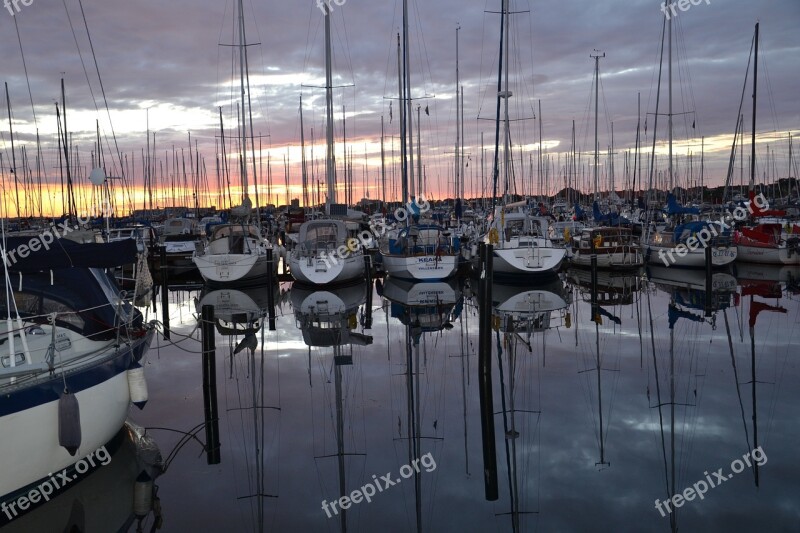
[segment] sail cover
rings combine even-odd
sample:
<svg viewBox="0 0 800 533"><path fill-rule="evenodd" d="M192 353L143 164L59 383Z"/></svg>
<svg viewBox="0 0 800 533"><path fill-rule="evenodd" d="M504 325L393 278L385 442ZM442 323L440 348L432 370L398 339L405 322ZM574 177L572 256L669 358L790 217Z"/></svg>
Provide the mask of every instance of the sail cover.
<svg viewBox="0 0 800 533"><path fill-rule="evenodd" d="M26 273L77 267L96 268L111 268L136 262L138 252L136 243L132 238L110 243L96 243L82 244L63 238L54 238L52 231L29 237L7 237L3 248L0 253L10 271Z"/></svg>

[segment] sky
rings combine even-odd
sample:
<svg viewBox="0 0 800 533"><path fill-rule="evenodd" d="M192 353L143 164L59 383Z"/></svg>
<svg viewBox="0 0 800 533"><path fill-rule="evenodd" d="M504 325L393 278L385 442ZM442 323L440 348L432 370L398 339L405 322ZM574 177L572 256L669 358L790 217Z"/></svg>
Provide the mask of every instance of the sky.
<svg viewBox="0 0 800 533"><path fill-rule="evenodd" d="M84 207L101 192L88 183L98 127L108 176L126 175L127 188L111 179L116 201L136 208L144 206L143 181L149 123L155 204L188 203L195 192L200 204L237 204L241 193L235 143L239 84L235 2L196 0L151 1L27 0L0 10L0 73L7 84L12 111L18 184L15 191L9 126L5 108L0 116L0 154L7 213L14 215L17 196L23 213L61 211L61 178L57 139L56 102L60 100L60 79L64 79L72 172ZM632 180L638 124L642 146L637 185L649 181L655 131L654 185L667 186L667 59L665 54L658 116L656 100L664 12L657 0L560 1L511 0L509 44L510 189L520 193L555 193L568 184L591 192L594 130L594 54L601 54L598 129L600 190L613 187L619 192ZM750 154L751 86L743 88L755 23L760 20L757 181L770 181L789 174L789 135L800 131L800 107L796 95L800 72L800 47L796 30L800 17L800 1L747 2L736 0L694 0L670 15L673 35L673 185L699 184L702 145L703 183L717 185L724 183L742 94L747 148L734 173L738 185ZM414 140L419 127L424 181L419 192L434 199L453 197L456 137L456 40L458 35L458 73L463 92L464 193L468 198L492 193L501 1L410 0L410 63ZM299 100L302 96L309 181L325 183L324 14L314 1L245 1L244 5L256 169L248 172L251 197L257 177L261 203L284 204L289 197L302 200ZM352 156L353 198L396 198L400 191L398 103L397 36L402 24L402 1L332 0L331 5L338 199L344 200L344 145ZM229 173L218 179L217 160L221 158L220 107L224 124ZM572 150L573 121L579 163L572 172L566 162ZM381 180L381 118L385 130L386 176ZM41 161L37 170L36 129L41 139ZM284 158L288 158L289 194L285 190ZM230 179L232 189L219 191L217 185Z"/></svg>

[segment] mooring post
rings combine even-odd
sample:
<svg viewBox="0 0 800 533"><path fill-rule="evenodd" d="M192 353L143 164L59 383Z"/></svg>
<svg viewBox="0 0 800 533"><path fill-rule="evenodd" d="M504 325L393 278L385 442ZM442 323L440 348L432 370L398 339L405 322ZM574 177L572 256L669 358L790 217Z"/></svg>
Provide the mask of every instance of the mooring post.
<svg viewBox="0 0 800 533"><path fill-rule="evenodd" d="M160 265L162 301L162 322L164 331L163 335L165 339L170 339L169 305L168 286L168 269L166 255L166 246L160 246Z"/></svg>
<svg viewBox="0 0 800 533"><path fill-rule="evenodd" d="M269 331L276 331L276 317L274 287L276 281L273 249L271 247L267 249L268 277L268 309Z"/></svg>
<svg viewBox="0 0 800 533"><path fill-rule="evenodd" d="M211 465L220 463L219 423L217 405L216 370L214 316L214 307L210 305L203 305L201 311L202 359L204 408L207 464Z"/></svg>
<svg viewBox="0 0 800 533"><path fill-rule="evenodd" d="M492 265L493 245L480 243L479 248L480 266L481 272L479 282L479 363L478 367L479 375L479 393L481 420L481 430L483 453L485 497L487 501L496 501L498 497L498 484L492 384L491 361L492 352L491 343L492 276L493 272Z"/></svg>

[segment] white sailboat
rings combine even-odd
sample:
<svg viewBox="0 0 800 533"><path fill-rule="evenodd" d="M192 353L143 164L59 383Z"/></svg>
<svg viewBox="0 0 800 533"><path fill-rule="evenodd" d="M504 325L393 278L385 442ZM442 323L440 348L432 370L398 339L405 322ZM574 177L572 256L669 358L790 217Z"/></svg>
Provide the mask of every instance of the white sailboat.
<svg viewBox="0 0 800 533"><path fill-rule="evenodd" d="M347 246L350 235L346 222L329 218L305 221L300 227L296 246L288 253L288 261L293 278L298 281L315 285L326 285L351 281L363 277L365 268L363 250L360 246L354 249ZM327 4L323 6L324 11L326 74L326 174L327 186L326 215L330 218L336 211L347 212L345 206L336 206L335 153L333 126L333 94L330 8Z"/></svg>
<svg viewBox="0 0 800 533"><path fill-rule="evenodd" d="M511 14L508 0L503 0L503 24L500 56L504 61L499 62L500 75L504 75L504 87L498 92L497 123L501 121L499 100L504 100L503 137L503 166L504 184L503 205L496 207L488 232L484 237L484 242L494 245L493 256L493 268L496 275L517 276L551 274L558 271L566 255L566 248L553 245L549 237L550 232L549 221L545 218L532 215L526 208L526 202L509 203L509 192L511 188L511 138L509 112L509 100L513 94L509 87L509 49L510 29L509 18ZM499 159L495 156L494 177L499 176ZM496 132L500 134L499 123ZM499 148L499 138L495 145Z"/></svg>
<svg viewBox="0 0 800 533"><path fill-rule="evenodd" d="M460 240L449 230L434 224L419 223L414 219L420 213L413 213L407 217L404 225L389 232L382 238L379 247L384 269L390 276L419 281L440 281L453 276L457 271L460 255ZM408 2L403 0L403 11L402 61L398 50L400 84L399 84L401 144L402 188L402 200L404 205L414 206L412 210L420 206L415 198L413 173L412 106L410 75L409 71Z"/></svg>
<svg viewBox="0 0 800 533"><path fill-rule="evenodd" d="M147 352L154 333L152 326L144 323L141 313L122 300L117 285L104 270L117 264L135 261L137 250L133 240L107 244L78 244L62 238L58 248L33 252L11 266L6 265L0 286L5 294L0 307L0 427L6 452L0 456L0 501L4 509L12 509L9 520L28 506L13 507L56 471L73 477L76 466L112 440L125 423L132 401L143 404L146 399L142 370L138 364ZM28 239L3 237L2 253L29 243ZM50 486L54 498L63 486Z"/></svg>
<svg viewBox="0 0 800 533"><path fill-rule="evenodd" d="M272 244L263 237L260 226L249 223L252 207L252 203L248 195L247 162L246 153L248 148L247 127L247 114L242 111L241 145L240 170L242 186L242 205L230 209L231 219L238 221L227 224L216 225L204 248L197 247L192 259L206 282L218 284L240 284L266 282L270 269L277 273L277 262L268 258L269 253L272 249ZM243 2L239 0L238 5L240 65L241 107L244 112L245 99L250 107L250 96L245 91L247 45L245 33ZM251 149L255 151L254 142Z"/></svg>

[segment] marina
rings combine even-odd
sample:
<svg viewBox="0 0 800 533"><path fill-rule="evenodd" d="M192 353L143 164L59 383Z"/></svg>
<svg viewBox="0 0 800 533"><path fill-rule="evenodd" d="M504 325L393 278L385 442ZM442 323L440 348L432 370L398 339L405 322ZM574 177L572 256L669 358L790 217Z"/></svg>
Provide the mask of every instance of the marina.
<svg viewBox="0 0 800 533"><path fill-rule="evenodd" d="M634 6L595 26L612 48L557 43L550 25L600 21L597 11L578 15L565 5L543 14L529 0L487 0L484 8L460 6L461 23L438 23L449 1L398 0L392 5L321 1L272 13L242 0L204 5L180 22L205 30L191 52L133 39L104 6L68 0L45 21L43 5L10 1L0 45L14 35L14 58L2 58L7 125L0 126L0 253L3 271L0 315L0 529L3 533L244 531L641 532L793 532L800 526L800 467L796 455L800 406L800 185L794 143L800 121L785 88L793 83L789 18L800 13L786 0L736 13L714 7ZM152 83L152 98L128 82L141 65L121 74L117 59L128 53L147 61L165 83ZM48 64L34 40L33 20L75 44ZM737 30L711 39L727 51L713 62L708 48L689 49L701 30L719 27L715 15ZM632 28L655 56L632 58L629 32L609 27L611 19ZM172 39L201 35L189 28L163 37ZM567 75L553 57L579 65ZM307 25L306 44L289 45Z"/></svg>

